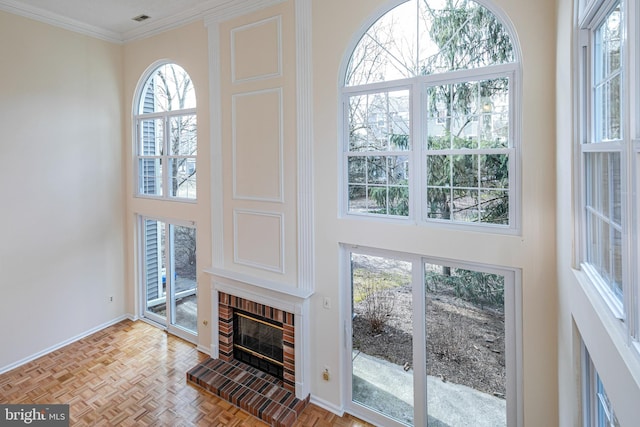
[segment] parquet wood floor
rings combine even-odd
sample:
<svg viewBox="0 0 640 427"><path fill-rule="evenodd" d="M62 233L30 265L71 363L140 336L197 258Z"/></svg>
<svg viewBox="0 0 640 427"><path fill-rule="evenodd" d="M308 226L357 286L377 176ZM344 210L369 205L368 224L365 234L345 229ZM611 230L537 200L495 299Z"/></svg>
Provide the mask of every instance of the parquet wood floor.
<svg viewBox="0 0 640 427"><path fill-rule="evenodd" d="M126 320L4 374L0 375L0 403L29 404L44 404L65 403L70 405L71 426L183 426L268 427L265 423L223 400L186 384L185 373L191 368L209 357L197 351L195 346L141 321L134 322ZM295 427L361 427L370 425L348 415L340 417L310 403L297 420Z"/></svg>

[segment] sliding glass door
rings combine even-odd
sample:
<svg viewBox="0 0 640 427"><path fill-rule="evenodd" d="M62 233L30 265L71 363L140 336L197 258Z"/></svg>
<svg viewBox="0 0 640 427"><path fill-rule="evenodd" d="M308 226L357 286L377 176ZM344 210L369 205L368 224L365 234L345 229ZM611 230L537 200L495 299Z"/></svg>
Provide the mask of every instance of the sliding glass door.
<svg viewBox="0 0 640 427"><path fill-rule="evenodd" d="M146 218L140 220L141 228L141 252L142 272L141 289L143 297L142 313L145 318L166 327L169 331L186 339L193 341L197 335L197 292L196 269L196 230L192 225Z"/></svg>
<svg viewBox="0 0 640 427"><path fill-rule="evenodd" d="M350 302L350 307L345 307L346 350L345 354L348 376L344 384L348 394L347 411L375 424L393 426L517 426L520 415L518 398L519 296L516 271L481 265L463 264L411 255L358 247L345 246L345 271L349 272L345 300Z"/></svg>

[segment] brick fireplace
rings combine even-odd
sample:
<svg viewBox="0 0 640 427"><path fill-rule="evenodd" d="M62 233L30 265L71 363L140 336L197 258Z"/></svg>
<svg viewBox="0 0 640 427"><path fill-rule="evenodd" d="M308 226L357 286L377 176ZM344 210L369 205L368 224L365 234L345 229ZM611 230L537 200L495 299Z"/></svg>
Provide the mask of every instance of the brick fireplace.
<svg viewBox="0 0 640 427"><path fill-rule="evenodd" d="M309 373L309 305L312 292L302 289L296 289L269 282L258 283L218 274L218 271L209 271L212 276L212 328L211 358L200 363L187 373L187 381L191 384L219 396L273 426L282 427L291 427L310 400ZM282 331L282 376L281 380L234 357L234 315L236 311L245 315L256 316L266 323L275 323Z"/></svg>
<svg viewBox="0 0 640 427"><path fill-rule="evenodd" d="M233 357L233 310L237 309L273 320L283 324L283 386L294 393L296 397L303 400L308 398L310 393L309 353L310 339L309 333L310 329L309 317L311 292L284 286L271 282L253 282L249 280L240 280L236 277L222 276L216 271L210 271L213 277L211 290L212 304L211 357L229 360Z"/></svg>
<svg viewBox="0 0 640 427"><path fill-rule="evenodd" d="M294 314L260 303L218 291L218 315L219 359L229 362L234 360L234 311L238 310L280 323L283 331L283 388L295 393L295 318Z"/></svg>

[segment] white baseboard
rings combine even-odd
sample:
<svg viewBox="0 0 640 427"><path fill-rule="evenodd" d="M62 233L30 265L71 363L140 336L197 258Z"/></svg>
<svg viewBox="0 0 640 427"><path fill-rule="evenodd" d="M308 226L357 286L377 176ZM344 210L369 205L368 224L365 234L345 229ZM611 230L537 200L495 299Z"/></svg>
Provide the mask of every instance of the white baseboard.
<svg viewBox="0 0 640 427"><path fill-rule="evenodd" d="M25 364L79 340L115 324L127 319L133 320L130 315L123 315L119 317L82 333L62 342L27 357L18 361L0 368L0 375Z"/></svg>
<svg viewBox="0 0 640 427"><path fill-rule="evenodd" d="M310 403L311 403L337 415L337 416L342 417L344 414L344 408L317 397L311 394L310 399Z"/></svg>
<svg viewBox="0 0 640 427"><path fill-rule="evenodd" d="M210 352L210 348L207 348L207 347L200 344L195 348L200 352L209 355L211 358Z"/></svg>

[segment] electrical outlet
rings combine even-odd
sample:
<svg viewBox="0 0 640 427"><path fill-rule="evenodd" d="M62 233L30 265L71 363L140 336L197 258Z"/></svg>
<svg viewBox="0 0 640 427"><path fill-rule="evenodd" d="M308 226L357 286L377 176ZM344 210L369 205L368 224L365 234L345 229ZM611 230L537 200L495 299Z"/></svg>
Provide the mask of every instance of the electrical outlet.
<svg viewBox="0 0 640 427"><path fill-rule="evenodd" d="M324 371L322 373L322 377L324 381L329 381L330 379L330 375L328 367L325 367Z"/></svg>
<svg viewBox="0 0 640 427"><path fill-rule="evenodd" d="M113 302L113 296L111 296L110 295L109 300L110 303Z"/></svg>

